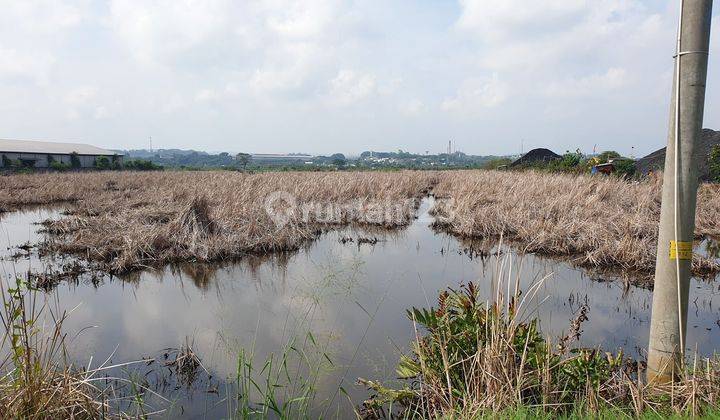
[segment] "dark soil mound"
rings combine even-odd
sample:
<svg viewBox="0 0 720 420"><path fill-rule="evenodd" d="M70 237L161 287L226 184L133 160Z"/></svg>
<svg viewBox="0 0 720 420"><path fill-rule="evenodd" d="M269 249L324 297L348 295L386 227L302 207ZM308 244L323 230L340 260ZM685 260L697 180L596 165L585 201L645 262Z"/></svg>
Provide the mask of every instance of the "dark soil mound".
<svg viewBox="0 0 720 420"><path fill-rule="evenodd" d="M562 157L548 149L542 148L538 148L530 151L509 165L513 167L530 164L548 162L554 160L560 159Z"/></svg>
<svg viewBox="0 0 720 420"><path fill-rule="evenodd" d="M709 129L703 129L700 140L696 147L695 154L698 164L698 172L701 180L709 180L709 175L708 158L712 149L716 145L720 145L720 131L716 131ZM666 152L666 148L662 148L636 161L636 169L638 173L645 175L653 171L662 171L664 168Z"/></svg>

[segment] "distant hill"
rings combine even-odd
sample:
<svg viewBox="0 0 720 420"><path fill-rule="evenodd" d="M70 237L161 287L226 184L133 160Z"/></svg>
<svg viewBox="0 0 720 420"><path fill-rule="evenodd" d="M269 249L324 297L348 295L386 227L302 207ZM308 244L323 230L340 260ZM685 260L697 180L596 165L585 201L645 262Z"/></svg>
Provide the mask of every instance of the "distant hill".
<svg viewBox="0 0 720 420"><path fill-rule="evenodd" d="M694 154L698 162L698 172L701 180L709 180L709 175L708 158L713 146L720 145L720 131L715 131L711 129L703 129L699 144L697 144ZM636 161L636 169L638 173L645 175L652 171L662 171L664 168L666 153L666 148L662 148Z"/></svg>
<svg viewBox="0 0 720 420"><path fill-rule="evenodd" d="M559 155L546 148L538 148L530 151L509 165L513 167L524 165L545 162L554 161L563 157Z"/></svg>

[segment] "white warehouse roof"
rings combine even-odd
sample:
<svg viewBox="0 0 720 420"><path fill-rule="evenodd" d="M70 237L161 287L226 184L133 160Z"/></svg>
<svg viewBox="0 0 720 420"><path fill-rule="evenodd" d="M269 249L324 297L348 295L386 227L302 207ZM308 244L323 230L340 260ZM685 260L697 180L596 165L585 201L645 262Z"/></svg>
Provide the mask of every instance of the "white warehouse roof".
<svg viewBox="0 0 720 420"><path fill-rule="evenodd" d="M4 152L9 153L25 153L48 154L70 154L74 152L80 155L104 155L108 156L115 155L119 155L119 153L111 151L90 145L83 144L31 141L0 139L0 153Z"/></svg>

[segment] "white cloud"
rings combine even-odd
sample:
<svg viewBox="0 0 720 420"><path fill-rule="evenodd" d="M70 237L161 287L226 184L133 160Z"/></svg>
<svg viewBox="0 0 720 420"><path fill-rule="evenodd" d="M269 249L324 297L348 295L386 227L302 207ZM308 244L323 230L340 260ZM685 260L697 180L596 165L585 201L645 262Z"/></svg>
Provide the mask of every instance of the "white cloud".
<svg viewBox="0 0 720 420"><path fill-rule="evenodd" d="M68 105L75 106L85 105L94 100L97 94L97 88L92 86L84 86L72 90L68 92L65 96L65 101Z"/></svg>
<svg viewBox="0 0 720 420"><path fill-rule="evenodd" d="M34 52L21 52L15 49L3 48L0 43L0 82L2 79L21 80L27 80L40 85L46 85L49 80L49 74L51 67L55 62L54 58L51 54L42 51Z"/></svg>
<svg viewBox="0 0 720 420"><path fill-rule="evenodd" d="M550 83L544 90L544 94L549 97L566 97L600 95L626 85L628 76L626 70L621 68L609 68L606 73L596 74L578 78L569 78L563 81Z"/></svg>
<svg viewBox="0 0 720 420"><path fill-rule="evenodd" d="M474 78L465 80L454 97L446 99L442 103L442 109L463 115L474 115L486 108L493 108L498 106L504 102L508 97L509 93L509 86L501 80L496 72L490 79L482 79Z"/></svg>
<svg viewBox="0 0 720 420"><path fill-rule="evenodd" d="M51 1L0 1L0 96L10 99L0 102L0 136L86 139L104 147L144 147L148 135L169 146L235 151L264 149L324 153L338 152L337 131L346 132L343 152L355 152L366 147L430 151L450 132L473 153L504 153L504 143L476 141L485 138L517 138L523 126L533 126L534 144L573 150L582 142L598 142L592 136L615 139L619 147L641 138L652 150L656 138L662 143L671 80L677 5L647 0L469 0L403 3L374 0L109 0L107 4L84 0ZM714 30L708 88L707 125L720 125L713 105L720 91L713 79L718 62L719 31ZM588 135L588 114L604 131Z"/></svg>
<svg viewBox="0 0 720 420"><path fill-rule="evenodd" d="M291 39L305 40L323 36L333 22L338 13L339 2L328 0L295 0L287 2L269 1L265 3L264 12L268 14L266 21L269 28L278 35Z"/></svg>
<svg viewBox="0 0 720 420"><path fill-rule="evenodd" d="M51 0L21 1L9 0L0 0L0 28L19 30L34 37L48 36L52 37L57 36L59 31L79 25L87 15L84 9L84 1L66 1L62 2Z"/></svg>
<svg viewBox="0 0 720 420"><path fill-rule="evenodd" d="M4 80L28 82L43 86L49 84L52 70L57 61L58 45L67 37L67 32L81 24L86 16L79 3L74 1L60 2L50 0L26 1L0 0L0 82Z"/></svg>
<svg viewBox="0 0 720 420"><path fill-rule="evenodd" d="M202 89L196 93L195 97L195 101L203 103L204 102L213 102L218 100L222 97L221 93L213 89L209 89L205 88L207 89Z"/></svg>
<svg viewBox="0 0 720 420"><path fill-rule="evenodd" d="M427 107L425 103L419 99L415 99L404 103L400 105L400 110L404 115L411 116L415 116L423 113L427 111Z"/></svg>
<svg viewBox="0 0 720 420"><path fill-rule="evenodd" d="M514 72L533 71L553 71L555 67L563 68L582 65L581 60L597 61L618 56L641 43L649 36L656 36L660 23L657 14L649 14L638 0L541 0L530 2L519 0L462 0L463 11L456 24L461 33L482 45L483 53L479 61L483 67L500 71ZM627 45L627 40L633 40L635 45Z"/></svg>
<svg viewBox="0 0 720 420"><path fill-rule="evenodd" d="M351 70L344 69L338 72L337 76L330 81L330 90L329 95L331 102L341 105L349 105L364 100L376 92L376 79L374 75L368 74L361 74Z"/></svg>
<svg viewBox="0 0 720 420"><path fill-rule="evenodd" d="M103 106L98 106L95 110L93 116L93 118L98 119L102 119L110 117L112 115L110 110L107 107Z"/></svg>
<svg viewBox="0 0 720 420"><path fill-rule="evenodd" d="M540 33L553 32L571 27L577 17L588 13L592 3L598 3L603 0L535 0L531 1L521 0L460 0L462 12L461 16L457 23L459 28L478 34L488 41L495 42L505 40L509 38L521 38L529 32Z"/></svg>
<svg viewBox="0 0 720 420"><path fill-rule="evenodd" d="M199 0L180 1L168 0L150 1L128 0L113 0L110 5L110 22L119 39L125 43L131 54L141 61L152 63L171 63L184 55L201 55L207 51L204 47L229 35L231 2L224 0Z"/></svg>

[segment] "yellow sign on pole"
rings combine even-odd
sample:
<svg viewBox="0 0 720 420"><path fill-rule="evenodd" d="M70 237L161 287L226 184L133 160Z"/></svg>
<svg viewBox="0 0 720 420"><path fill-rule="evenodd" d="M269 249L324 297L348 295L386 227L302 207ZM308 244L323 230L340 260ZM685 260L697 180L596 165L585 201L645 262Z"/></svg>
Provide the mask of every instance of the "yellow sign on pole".
<svg viewBox="0 0 720 420"><path fill-rule="evenodd" d="M669 254L671 260L692 260L693 252L693 242L674 241L670 241L670 249Z"/></svg>

